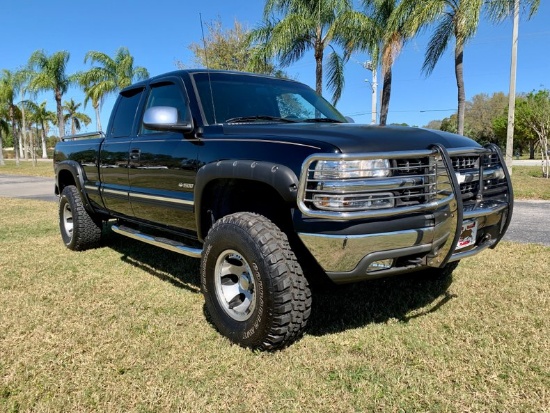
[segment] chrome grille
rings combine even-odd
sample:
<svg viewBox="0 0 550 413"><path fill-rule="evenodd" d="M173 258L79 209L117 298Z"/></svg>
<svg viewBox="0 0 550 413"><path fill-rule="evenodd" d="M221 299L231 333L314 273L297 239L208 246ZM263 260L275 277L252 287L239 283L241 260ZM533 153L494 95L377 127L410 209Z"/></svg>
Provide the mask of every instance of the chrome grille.
<svg viewBox="0 0 550 413"><path fill-rule="evenodd" d="M456 172L464 172L479 169L479 156L456 156L452 158L452 163L453 167Z"/></svg>
<svg viewBox="0 0 550 413"><path fill-rule="evenodd" d="M478 155L457 155L451 156L452 164L459 183L463 201L465 202L488 196L502 194L507 192L507 183L503 168L506 167L501 164L498 154L488 150ZM480 180L481 173L484 175Z"/></svg>
<svg viewBox="0 0 550 413"><path fill-rule="evenodd" d="M373 154L358 155L354 157L333 155L333 157L309 157L304 166L300 187L300 209L314 216L330 216L347 218L390 215L397 212L402 213L413 212L433 208L435 203L452 196L452 189L447 170L436 151L426 151ZM388 177L352 177L338 178L329 174L324 178L317 178L316 172L317 162L334 159L346 161L361 159L389 159Z"/></svg>
<svg viewBox="0 0 550 413"><path fill-rule="evenodd" d="M484 174L483 185L483 196L491 196L504 194L508 192L508 186L506 177L504 173L504 169L506 166L501 164L498 154L493 152L482 157L482 162Z"/></svg>
<svg viewBox="0 0 550 413"><path fill-rule="evenodd" d="M442 149L349 155L337 154L326 154L312 155L304 162L298 190L298 208L306 215L312 217L326 217L337 219L369 218L432 211L452 201L455 196L449 173L455 173L458 182L462 199L466 206L484 199L499 198L508 194L507 180L502 159L495 145L485 148L459 149L448 150L451 165L445 166ZM372 161L378 165L380 160L385 160L382 169L367 166L355 167L351 173L347 161ZM373 171L381 171L385 173L378 174Z"/></svg>

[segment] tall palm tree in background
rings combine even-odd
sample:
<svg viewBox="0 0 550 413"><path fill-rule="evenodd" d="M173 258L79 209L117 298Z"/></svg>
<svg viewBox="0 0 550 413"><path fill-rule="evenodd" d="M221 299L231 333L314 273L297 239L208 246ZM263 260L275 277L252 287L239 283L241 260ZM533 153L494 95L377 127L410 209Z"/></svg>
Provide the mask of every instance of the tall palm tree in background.
<svg viewBox="0 0 550 413"><path fill-rule="evenodd" d="M486 3L485 7L488 16L493 22L499 23L513 16L515 0L493 0ZM540 5L540 0L518 0L523 13L526 12L529 19L537 12Z"/></svg>
<svg viewBox="0 0 550 413"><path fill-rule="evenodd" d="M328 61L328 74L327 85L333 92L332 100L335 104L340 98L344 85L343 65L348 56L341 56L333 49L333 44L344 46L346 42L345 36L347 32L339 31L352 9L352 0L267 0L264 9L264 18L261 26L251 31L251 44L255 45L255 52L262 56L279 58L281 66L287 66L301 59L307 51L313 50L315 62L316 91L322 95L323 83L323 61L326 48L332 48ZM273 15L282 15L281 19L275 19Z"/></svg>
<svg viewBox="0 0 550 413"><path fill-rule="evenodd" d="M56 52L49 56L42 50L37 50L31 55L28 66L34 71L29 87L33 92L46 91L53 91L56 103L57 115L57 120L60 138L64 137L64 123L62 99L68 88L72 82L70 77L66 74L66 69L70 56L69 52L65 51Z"/></svg>
<svg viewBox="0 0 550 413"><path fill-rule="evenodd" d="M414 0L403 0L398 7L397 15L403 19L403 27L407 36L412 37L422 30L434 24L436 25L429 41L422 70L427 75L431 74L439 60L447 48L453 37L455 41L454 57L455 63L455 72L458 94L457 129L457 133L462 135L464 131L465 100L465 91L463 73L463 58L465 44L474 36L479 23L483 0L425 0L421 2Z"/></svg>
<svg viewBox="0 0 550 413"><path fill-rule="evenodd" d="M113 58L102 52L96 51L89 51L85 56L84 63L90 62L93 66L89 71L77 73L74 78L84 89L86 97L85 102L91 101L96 115L96 127L101 131L100 113L100 109L104 99L109 93L115 93L137 81L147 79L149 74L146 68L139 66L134 68L134 58L126 47L120 47L115 53Z"/></svg>
<svg viewBox="0 0 550 413"><path fill-rule="evenodd" d="M66 112L64 116L65 123L66 122L70 121L71 127L71 134L73 135L80 131L82 124L87 125L91 122L90 117L85 114L77 111L82 104L81 103L77 103L71 98L69 101L65 101L63 108Z"/></svg>
<svg viewBox="0 0 550 413"><path fill-rule="evenodd" d="M31 72L25 69L21 69L16 72L19 80L19 98L21 99L18 105L20 109L21 113L21 135L19 148L20 150L20 156L26 160L28 159L29 151L28 149L31 138L31 132L27 129L28 124L27 119L26 103L28 102L25 98L27 90L29 89L29 82L31 78Z"/></svg>
<svg viewBox="0 0 550 413"><path fill-rule="evenodd" d="M16 117L19 110L15 102L16 97L21 83L21 77L15 72L3 68L0 78L0 100L4 105L8 114L8 117L12 127L12 132L14 143L14 150L16 163L19 167L19 143L16 131Z"/></svg>
<svg viewBox="0 0 550 413"><path fill-rule="evenodd" d="M374 38L378 41L378 46L382 68L383 84L380 112L380 125L386 125L390 102L392 81L392 70L394 62L400 53L407 39L407 35L403 28L402 21L396 16L399 0L364 0L364 5L367 10L367 14L370 11L376 24L378 35Z"/></svg>
<svg viewBox="0 0 550 413"><path fill-rule="evenodd" d="M46 104L48 102L44 101L39 105L32 101L27 101L27 106L30 113L31 120L37 125L37 133L40 137L41 142L42 156L43 159L47 159L47 136L49 129L49 122L56 123L56 115L54 112L47 110Z"/></svg>
<svg viewBox="0 0 550 413"><path fill-rule="evenodd" d="M104 97L109 91L103 88L108 84L99 80L95 81L91 79L92 75L80 78L78 74L77 76L78 82L83 88L85 94L84 105L85 108L90 100L95 113L96 121L96 131L102 131L102 128L100 116L100 112Z"/></svg>
<svg viewBox="0 0 550 413"><path fill-rule="evenodd" d="M487 4L487 12L490 19L498 23L503 21L508 17L513 16L512 50L510 76L509 98L506 148L506 161L510 174L512 174L512 164L514 135L516 88L517 50L518 43L519 21L520 5L525 9L529 9L529 19L535 14L540 4L540 0L495 0Z"/></svg>
<svg viewBox="0 0 550 413"><path fill-rule="evenodd" d="M6 119L7 117L7 111L3 104L3 103L0 99L0 166L6 165L5 164L3 154L3 136L9 134L9 125Z"/></svg>
<svg viewBox="0 0 550 413"><path fill-rule="evenodd" d="M347 31L345 38L349 40L346 46L349 54L358 50L367 51L371 57L371 62L374 71L380 63L382 67L383 85L379 124L386 125L391 94L392 76L392 68L395 61L402 49L407 38L407 33L403 30L403 21L396 16L399 0L363 0L364 12L352 12L339 30Z"/></svg>

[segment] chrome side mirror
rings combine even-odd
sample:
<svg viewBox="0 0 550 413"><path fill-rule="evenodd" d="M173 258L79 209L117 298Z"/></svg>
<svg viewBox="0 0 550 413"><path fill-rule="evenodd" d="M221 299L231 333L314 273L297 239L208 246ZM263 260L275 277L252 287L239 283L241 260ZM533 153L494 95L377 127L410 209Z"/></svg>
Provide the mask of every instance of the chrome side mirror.
<svg viewBox="0 0 550 413"><path fill-rule="evenodd" d="M178 120L178 111L176 108L167 106L155 106L147 109L144 114L143 121L144 126L146 129L162 131L176 131L189 132L193 130L193 126L191 122L179 123Z"/></svg>

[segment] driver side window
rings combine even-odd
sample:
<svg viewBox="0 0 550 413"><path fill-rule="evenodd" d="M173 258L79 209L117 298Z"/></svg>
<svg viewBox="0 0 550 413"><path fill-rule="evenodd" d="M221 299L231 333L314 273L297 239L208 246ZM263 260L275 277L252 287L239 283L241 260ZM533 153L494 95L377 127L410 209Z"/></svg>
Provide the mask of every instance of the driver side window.
<svg viewBox="0 0 550 413"><path fill-rule="evenodd" d="M161 83L153 85L147 100L145 110L151 107L162 106L167 106L176 108L178 112L178 122L189 122L189 111L188 106L179 87L175 83L166 83ZM142 124L140 132L142 134L147 134L156 133L156 131L146 129Z"/></svg>

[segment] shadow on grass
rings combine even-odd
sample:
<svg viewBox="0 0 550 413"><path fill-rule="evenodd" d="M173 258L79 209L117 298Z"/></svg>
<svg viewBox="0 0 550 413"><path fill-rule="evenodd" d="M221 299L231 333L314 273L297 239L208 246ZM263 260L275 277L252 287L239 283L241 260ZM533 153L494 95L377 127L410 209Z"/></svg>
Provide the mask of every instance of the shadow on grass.
<svg viewBox="0 0 550 413"><path fill-rule="evenodd" d="M104 231L102 245L116 251L122 255L121 260L138 268L158 278L175 286L189 291L195 293L200 293L200 281L199 272L200 260L188 257L140 242L115 233L110 230Z"/></svg>
<svg viewBox="0 0 550 413"><path fill-rule="evenodd" d="M312 313L308 325L308 333L314 335L323 335L360 327L373 323L384 323L393 319L403 322L434 312L455 297L447 291L452 282L452 274L442 277L429 276L422 273L412 273L390 278L368 281L342 286L336 286L329 291L316 291L314 295Z"/></svg>
<svg viewBox="0 0 550 413"><path fill-rule="evenodd" d="M415 273L395 277L340 286L325 287L321 290L313 290L313 306L307 329L308 334L319 336L364 326L371 323L384 323L392 319L404 322L436 311L454 297L447 291L452 281L452 274L445 277L432 277ZM187 257L116 234L109 230L104 233L103 245L116 251L121 254L121 260L179 288L195 293L200 293L200 260Z"/></svg>

